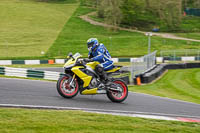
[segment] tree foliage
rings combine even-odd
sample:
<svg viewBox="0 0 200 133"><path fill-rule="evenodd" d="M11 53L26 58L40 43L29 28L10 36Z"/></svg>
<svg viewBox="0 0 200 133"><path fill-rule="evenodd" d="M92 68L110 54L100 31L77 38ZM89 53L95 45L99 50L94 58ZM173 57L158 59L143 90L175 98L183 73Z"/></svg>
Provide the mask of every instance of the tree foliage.
<svg viewBox="0 0 200 133"><path fill-rule="evenodd" d="M168 27L168 28L172 29L177 28L180 26L182 18L182 13L183 15L182 8L182 0L175 0L177 1L171 0L157 0L157 1L159 4L157 8L160 18L160 20L163 20Z"/></svg>
<svg viewBox="0 0 200 133"><path fill-rule="evenodd" d="M130 26L134 25L134 23L138 18L139 20L139 17L144 9L143 3L142 0L141 1L139 0L123 0L123 3L121 7L122 12L123 16L123 18L122 23L126 25L130 25Z"/></svg>
<svg viewBox="0 0 200 133"><path fill-rule="evenodd" d="M189 7L194 8L200 8L200 0L182 0L183 4L184 9L185 8Z"/></svg>
<svg viewBox="0 0 200 133"><path fill-rule="evenodd" d="M132 26L135 27L143 28L143 27L147 29L147 28L151 29L156 26L164 25L169 28L167 29L174 30L179 29L180 25L182 21L184 9L188 7L196 8L200 8L200 0L84 0L87 1L92 1L95 8L96 6L98 13L99 18L104 18L104 19L108 24L117 25L124 25L128 27Z"/></svg>
<svg viewBox="0 0 200 133"><path fill-rule="evenodd" d="M122 15L120 7L122 2L122 0L100 0L99 3L98 9L98 13L99 17L101 17L105 18L106 23L111 24L115 26L119 25L121 23Z"/></svg>

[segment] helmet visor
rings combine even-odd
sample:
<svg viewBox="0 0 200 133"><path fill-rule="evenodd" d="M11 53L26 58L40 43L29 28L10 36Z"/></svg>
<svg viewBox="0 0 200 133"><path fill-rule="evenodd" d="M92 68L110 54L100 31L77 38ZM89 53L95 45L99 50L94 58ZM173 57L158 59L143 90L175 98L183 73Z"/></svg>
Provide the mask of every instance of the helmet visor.
<svg viewBox="0 0 200 133"><path fill-rule="evenodd" d="M94 42L89 42L87 44L89 50L92 46L93 46Z"/></svg>

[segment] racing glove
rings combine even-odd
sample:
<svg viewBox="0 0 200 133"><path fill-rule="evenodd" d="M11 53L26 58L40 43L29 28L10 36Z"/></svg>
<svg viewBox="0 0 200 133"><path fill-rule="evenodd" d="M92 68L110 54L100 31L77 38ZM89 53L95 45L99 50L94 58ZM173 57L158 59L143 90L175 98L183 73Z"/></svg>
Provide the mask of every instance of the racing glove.
<svg viewBox="0 0 200 133"><path fill-rule="evenodd" d="M84 61L87 62L92 62L94 60L92 59L85 58Z"/></svg>

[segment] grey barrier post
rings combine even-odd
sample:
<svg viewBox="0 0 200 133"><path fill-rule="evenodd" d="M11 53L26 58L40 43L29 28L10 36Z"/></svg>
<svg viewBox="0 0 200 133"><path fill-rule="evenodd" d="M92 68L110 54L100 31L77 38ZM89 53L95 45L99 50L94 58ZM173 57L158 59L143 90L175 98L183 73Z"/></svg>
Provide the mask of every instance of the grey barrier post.
<svg viewBox="0 0 200 133"><path fill-rule="evenodd" d="M150 54L151 50L151 39L152 33L150 32L148 32L144 35L148 36L148 54Z"/></svg>

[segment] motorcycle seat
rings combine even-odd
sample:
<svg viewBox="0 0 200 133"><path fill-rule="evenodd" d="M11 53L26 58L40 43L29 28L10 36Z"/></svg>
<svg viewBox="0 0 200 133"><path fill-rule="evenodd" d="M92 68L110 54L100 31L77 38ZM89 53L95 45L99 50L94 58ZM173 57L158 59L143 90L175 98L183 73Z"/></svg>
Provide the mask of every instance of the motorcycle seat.
<svg viewBox="0 0 200 133"><path fill-rule="evenodd" d="M115 65L112 69L105 71L108 73L112 73L116 72L121 69L122 66L119 66Z"/></svg>

